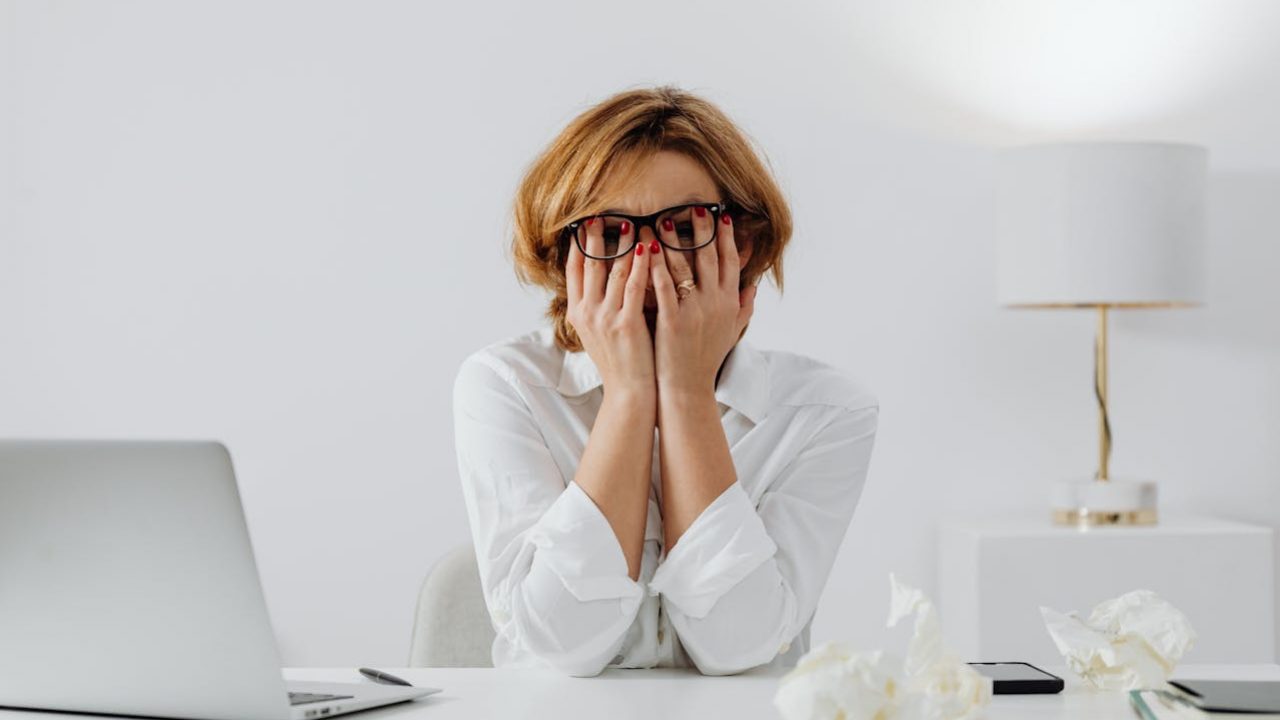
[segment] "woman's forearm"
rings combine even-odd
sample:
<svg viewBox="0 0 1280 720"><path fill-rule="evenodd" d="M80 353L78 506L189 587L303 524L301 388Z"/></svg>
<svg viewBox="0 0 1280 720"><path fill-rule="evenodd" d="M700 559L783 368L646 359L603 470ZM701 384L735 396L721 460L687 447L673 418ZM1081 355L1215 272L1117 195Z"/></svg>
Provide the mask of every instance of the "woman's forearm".
<svg viewBox="0 0 1280 720"><path fill-rule="evenodd" d="M668 554L684 532L708 505L736 481L736 472L712 387L701 389L663 389L658 399L660 456L664 541Z"/></svg>
<svg viewBox="0 0 1280 720"><path fill-rule="evenodd" d="M656 389L607 389L577 470L575 481L595 503L609 521L617 537L627 562L629 576L635 581L639 578L648 508L656 412Z"/></svg>

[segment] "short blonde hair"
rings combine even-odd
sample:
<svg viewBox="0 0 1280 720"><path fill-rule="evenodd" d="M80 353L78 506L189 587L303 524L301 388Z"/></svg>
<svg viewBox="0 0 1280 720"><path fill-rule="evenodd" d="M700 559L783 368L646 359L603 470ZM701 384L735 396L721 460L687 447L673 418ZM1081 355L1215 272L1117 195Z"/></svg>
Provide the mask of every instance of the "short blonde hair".
<svg viewBox="0 0 1280 720"><path fill-rule="evenodd" d="M733 205L736 237L752 241L751 257L741 273L742 288L768 271L780 292L783 286L782 255L792 233L791 213L782 192L745 135L723 112L706 100L671 86L620 91L574 118L528 168L515 193L511 247L518 280L550 290L553 296L545 316L553 323L557 345L570 352L582 350L582 344L567 318L567 290L565 270L569 246L561 240L563 228L571 221L602 210L603 193L612 177L627 177L632 170L661 150L678 151L700 162L717 185L723 201Z"/></svg>

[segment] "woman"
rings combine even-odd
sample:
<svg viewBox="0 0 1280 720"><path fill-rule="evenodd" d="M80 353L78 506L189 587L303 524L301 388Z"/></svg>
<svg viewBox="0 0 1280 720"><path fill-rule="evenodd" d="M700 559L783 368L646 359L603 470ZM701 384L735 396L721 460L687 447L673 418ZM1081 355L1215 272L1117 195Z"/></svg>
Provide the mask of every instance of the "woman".
<svg viewBox="0 0 1280 720"><path fill-rule="evenodd" d="M574 676L594 676L606 667L694 667L706 674L730 674L765 664L789 667L809 648L809 625L864 483L877 425L877 400L839 371L798 354L757 349L741 340L753 312L757 281L768 271L782 288L782 254L791 233L790 213L776 184L741 133L715 106L693 95L666 87L618 93L574 119L528 170L515 197L513 250L519 279L551 290L548 327L487 346L466 358L456 378L454 400L457 454L484 595L497 636L491 654L496 667L553 667Z"/></svg>

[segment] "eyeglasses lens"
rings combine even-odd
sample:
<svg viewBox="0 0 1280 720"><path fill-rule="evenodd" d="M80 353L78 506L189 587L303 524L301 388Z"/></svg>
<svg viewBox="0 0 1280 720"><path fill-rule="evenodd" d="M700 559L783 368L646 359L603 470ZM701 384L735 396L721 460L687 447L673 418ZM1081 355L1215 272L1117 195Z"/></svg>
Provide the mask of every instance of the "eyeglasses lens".
<svg viewBox="0 0 1280 720"><path fill-rule="evenodd" d="M693 217L694 207L684 207L665 214L659 217L657 221L657 227L664 227L664 223L669 219L674 228L675 240L671 239L664 234L662 238L668 242L680 248L691 249L698 245L695 235ZM716 227L712 225L713 233Z"/></svg>
<svg viewBox="0 0 1280 720"><path fill-rule="evenodd" d="M626 245L622 244L622 225L629 222L625 217L610 215L601 215L595 217L590 228L584 222L578 226L576 234L579 246L586 254L597 257L618 257L628 252L635 238L634 228L629 228Z"/></svg>
<svg viewBox="0 0 1280 720"><path fill-rule="evenodd" d="M616 215L597 215L589 228L585 222L578 225L576 232L576 240L581 250L587 255L599 258L613 258L622 256L631 250L637 237L637 231L628 218ZM672 231L660 230L659 237L665 244L680 249L694 249L714 238L718 228L712 215L711 238L696 238L694 227L694 207L687 206L669 211L659 216L655 223L655 228L664 228L667 220L672 224ZM628 233L624 240L621 229L625 222L628 226Z"/></svg>

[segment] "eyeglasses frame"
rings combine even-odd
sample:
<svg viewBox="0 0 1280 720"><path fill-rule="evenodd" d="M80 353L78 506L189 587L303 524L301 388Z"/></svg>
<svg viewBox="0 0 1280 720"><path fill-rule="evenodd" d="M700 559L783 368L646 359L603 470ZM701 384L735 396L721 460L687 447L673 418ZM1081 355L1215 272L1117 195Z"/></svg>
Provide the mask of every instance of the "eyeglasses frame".
<svg viewBox="0 0 1280 720"><path fill-rule="evenodd" d="M655 237L664 247L683 252L695 251L715 241L718 236L721 215L731 209L731 204L724 202L699 202L697 203L686 203L666 208L644 216L638 216L615 212L602 212L580 218L568 224L562 232L562 237L577 243L580 251L587 257L599 260L608 260L623 257L635 247L643 227L651 227ZM662 240L661 234L656 225L657 218L668 213L691 207L703 207L711 213L712 231L711 237L705 242L693 247L674 247ZM589 253L578 240L577 231L579 226L589 220L604 216L624 218L632 224L633 241L631 246L613 256L596 256Z"/></svg>

